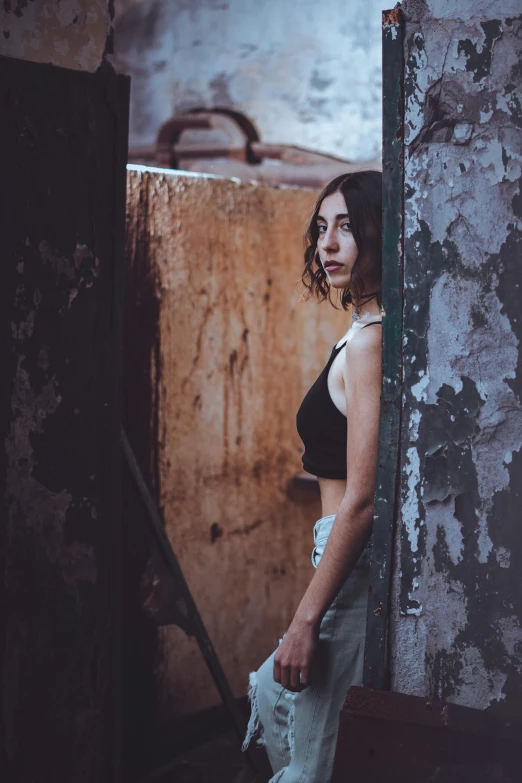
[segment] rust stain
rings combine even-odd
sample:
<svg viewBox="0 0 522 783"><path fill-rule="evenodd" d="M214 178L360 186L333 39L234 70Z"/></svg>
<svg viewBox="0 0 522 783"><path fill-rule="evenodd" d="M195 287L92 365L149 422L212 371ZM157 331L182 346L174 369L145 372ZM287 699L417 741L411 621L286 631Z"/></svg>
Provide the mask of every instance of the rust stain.
<svg viewBox="0 0 522 783"><path fill-rule="evenodd" d="M244 535L248 535L254 530L261 526L263 523L263 519L259 519L252 523L242 528L237 528L231 531L231 535L238 535L236 534Z"/></svg>
<svg viewBox="0 0 522 783"><path fill-rule="evenodd" d="M386 10L382 12L382 19L383 25L397 25L401 24L402 13L400 8L395 8L390 10Z"/></svg>
<svg viewBox="0 0 522 783"><path fill-rule="evenodd" d="M211 543L214 543L218 538L222 537L223 533L223 529L221 527L218 523L214 523L211 525L210 532L210 537Z"/></svg>

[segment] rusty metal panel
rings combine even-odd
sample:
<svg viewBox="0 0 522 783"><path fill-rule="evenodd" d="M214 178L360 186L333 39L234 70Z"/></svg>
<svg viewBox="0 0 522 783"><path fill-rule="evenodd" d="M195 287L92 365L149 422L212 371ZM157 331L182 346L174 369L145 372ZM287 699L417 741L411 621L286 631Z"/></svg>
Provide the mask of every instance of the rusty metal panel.
<svg viewBox="0 0 522 783"><path fill-rule="evenodd" d="M407 693L440 698L477 709L491 708L504 715L520 714L522 679L520 489L522 477L521 328L520 316L522 187L522 126L521 15L509 14L508 4L484 4L485 10L474 12L470 5L406 2L403 6L406 19L405 198L404 419L402 449L401 524L394 588L392 635L392 688Z"/></svg>
<svg viewBox="0 0 522 783"><path fill-rule="evenodd" d="M302 398L326 360L332 346L348 328L347 314L324 303L299 303L304 228L317 193L311 191L271 186L129 166L127 266L137 304L133 319L130 298L127 322L148 324L140 338L138 359L134 364L146 405L142 406L132 386L132 342L128 342L127 427L132 445L137 431L138 451L151 478L168 533L202 617L236 697L246 694L249 673L274 649L288 625L314 570L310 560L313 524L321 513L317 495L312 489L307 501L297 495L292 480L301 470L302 445L296 431L295 416ZM164 708L179 715L208 707L219 700L194 640L188 639L178 627L160 628ZM139 279L148 281L140 292L133 282ZM152 460L148 463L147 443L152 444Z"/></svg>
<svg viewBox="0 0 522 783"><path fill-rule="evenodd" d="M343 783L350 778L367 783L429 783L436 781L442 783L511 783L519 778L520 764L520 727L514 724L506 726L503 720L495 719L489 712L389 691L376 691L363 688L351 687L340 716L339 735L331 783Z"/></svg>
<svg viewBox="0 0 522 783"><path fill-rule="evenodd" d="M383 305L385 315L383 322L383 385L381 399L381 410L372 553L363 681L366 687L381 688L386 685L388 665L387 637L394 523L396 517L400 419L401 409L403 266L403 111L403 20L401 10L383 11Z"/></svg>
<svg viewBox="0 0 522 783"><path fill-rule="evenodd" d="M117 780L120 761L119 619L120 487L119 411L125 173L128 121L128 80L106 67L92 74L4 58L0 59L0 96L8 120L0 124L0 152L3 181L1 210L2 283L0 289L2 392L1 421L2 503L5 511L0 523L0 573L2 708L0 745L3 779L18 783L47 780L95 783Z"/></svg>

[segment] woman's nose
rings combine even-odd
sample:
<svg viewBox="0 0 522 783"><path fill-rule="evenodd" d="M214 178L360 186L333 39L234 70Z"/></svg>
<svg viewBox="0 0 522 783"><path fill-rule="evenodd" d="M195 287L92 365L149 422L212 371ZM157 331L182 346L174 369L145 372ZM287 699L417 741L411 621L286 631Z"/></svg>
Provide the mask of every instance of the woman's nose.
<svg viewBox="0 0 522 783"><path fill-rule="evenodd" d="M334 231L327 230L323 235L322 247L326 251L338 249L338 243L337 243Z"/></svg>

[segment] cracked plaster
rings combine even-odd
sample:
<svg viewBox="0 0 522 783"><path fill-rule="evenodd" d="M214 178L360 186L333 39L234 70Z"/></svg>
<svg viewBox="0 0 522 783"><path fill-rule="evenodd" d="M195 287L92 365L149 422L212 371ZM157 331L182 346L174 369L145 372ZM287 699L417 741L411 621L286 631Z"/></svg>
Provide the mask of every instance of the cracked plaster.
<svg viewBox="0 0 522 783"><path fill-rule="evenodd" d="M354 161L379 159L381 147L381 4L373 0L353 0L344 6L340 15L338 0L325 0L320 4L306 0L297 7L288 2L276 3L272 0L231 0L226 4L203 0L173 5L167 0L149 0L128 8L115 19L114 66L132 76L130 145L153 144L160 126L176 113L203 108L231 108L243 113L251 120L265 143L296 145Z"/></svg>
<svg viewBox="0 0 522 783"><path fill-rule="evenodd" d="M522 146L520 139L520 34L522 19L508 3L458 3L407 1L402 5L406 17L405 54L405 248L404 397L401 535L397 544L400 563L395 572L392 618L392 688L417 695L439 697L478 709L515 703L520 693L520 592L514 575L521 555L515 524L522 446L522 407L520 395L520 337L517 300L522 274L516 262L521 235Z"/></svg>

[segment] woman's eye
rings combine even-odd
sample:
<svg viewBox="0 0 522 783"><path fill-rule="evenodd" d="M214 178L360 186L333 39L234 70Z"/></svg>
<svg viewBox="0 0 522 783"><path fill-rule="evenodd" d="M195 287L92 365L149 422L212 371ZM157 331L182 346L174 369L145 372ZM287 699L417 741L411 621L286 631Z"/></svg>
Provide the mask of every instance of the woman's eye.
<svg viewBox="0 0 522 783"><path fill-rule="evenodd" d="M319 224L318 227L318 232L320 233L324 233L326 230L326 226L322 224Z"/></svg>
<svg viewBox="0 0 522 783"><path fill-rule="evenodd" d="M344 229L351 230L351 224L349 222L345 222L342 224L342 228Z"/></svg>

